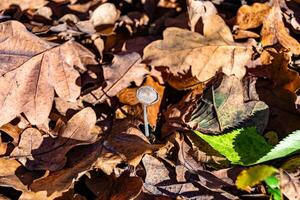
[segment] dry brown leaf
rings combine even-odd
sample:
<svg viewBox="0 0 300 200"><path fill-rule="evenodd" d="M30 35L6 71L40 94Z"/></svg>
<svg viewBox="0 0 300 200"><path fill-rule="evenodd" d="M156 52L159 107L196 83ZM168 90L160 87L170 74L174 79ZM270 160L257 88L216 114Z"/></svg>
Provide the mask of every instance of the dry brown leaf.
<svg viewBox="0 0 300 200"><path fill-rule="evenodd" d="M67 124L60 129L58 133L55 134L56 138L53 138L47 135L43 135L39 130L33 128L29 128L24 131L21 136L19 145L14 149L10 156L15 157L27 168L31 170L39 170L43 169L53 171L63 168L67 160L66 153L75 146L92 143L96 141L97 135L91 134L91 130L96 122L96 116L94 112L91 108L87 107L76 114L69 120Z"/></svg>
<svg viewBox="0 0 300 200"><path fill-rule="evenodd" d="M216 13L218 13L216 8L215 7L212 2L208 1L187 0L187 4L188 2L188 7L189 21L191 28L192 31L200 33L209 38L223 39L227 41L233 41L233 37L229 28L225 23L223 19Z"/></svg>
<svg viewBox="0 0 300 200"><path fill-rule="evenodd" d="M299 173L300 175L299 168L297 170L293 172L289 172L283 171L280 173L280 188L283 194L290 200L298 200L300 197L300 193L299 195L300 189L300 180Z"/></svg>
<svg viewBox="0 0 300 200"><path fill-rule="evenodd" d="M245 45L229 42L222 40L210 40L197 33L177 28L167 28L162 35L164 39L153 42L144 49L144 61L153 66L162 66L169 67L170 72L175 75L183 74L187 73L190 68L193 77L194 75L201 82L206 82L216 75L219 71L223 71L226 75L230 75L234 74L236 77L241 78L244 76L246 71L244 67L251 58L252 52L251 44Z"/></svg>
<svg viewBox="0 0 300 200"><path fill-rule="evenodd" d="M8 124L4 124L4 125L0 127L0 131L2 131L9 135L9 136L13 138L13 143L16 144L19 142L19 137L22 131L23 130L16 125L13 125L9 123Z"/></svg>
<svg viewBox="0 0 300 200"><path fill-rule="evenodd" d="M269 13L265 19L264 18L264 22L261 33L262 37L262 45L265 46L271 46L277 43L279 43L284 47L289 50L294 54L299 55L300 53L300 43L295 39L289 35L284 24L280 6L282 0L274 0L273 6L272 7Z"/></svg>
<svg viewBox="0 0 300 200"><path fill-rule="evenodd" d="M188 172L184 175L186 180L187 181L182 182L178 182L174 177L178 176L175 170L170 167L161 160L149 155L145 155L142 161L145 167L146 171L146 176L144 184L144 187L147 193L158 195L163 195L168 197L177 198L181 198L185 199L190 197L194 197L196 199L212 199L229 200L238 199L238 198L222 190L221 187L227 184L210 173L203 171L200 175L199 180L192 178L190 173L186 170L178 170L179 173L184 172Z"/></svg>
<svg viewBox="0 0 300 200"><path fill-rule="evenodd" d="M165 87L161 85L157 82L151 76L147 76L146 79L145 84L144 82L143 86L150 86L154 88L158 94L159 95L159 99L153 104L147 106L147 113L149 124L153 127L155 127L157 122L158 116L160 112L160 109L164 94L164 91ZM125 104L135 106L133 105L138 105L139 103L136 97L136 93L138 88L127 88L123 90L117 95L120 101L120 102ZM128 109L131 110L129 114L133 114L135 117L139 117L141 119L143 118L142 111L143 110L142 105L140 105L135 107L132 109Z"/></svg>
<svg viewBox="0 0 300 200"><path fill-rule="evenodd" d="M119 91L130 86L131 82L135 82L139 86L142 82L146 73L148 72L145 65L140 63L141 59L140 55L134 52L132 53L122 53L114 56L113 60L111 65L107 65L103 66L103 71L104 75L105 83L102 87L92 92L84 97L83 98L89 102L94 102L95 98L99 101L103 101L109 97L112 97L118 94Z"/></svg>
<svg viewBox="0 0 300 200"><path fill-rule="evenodd" d="M254 3L254 4L250 6L248 5L244 5L240 7L237 13L236 20L236 25L238 25L240 29L246 30L247 29L257 28L258 27L262 25L264 21L267 14L269 13L270 7L268 3Z"/></svg>
<svg viewBox="0 0 300 200"><path fill-rule="evenodd" d="M88 171L92 169L95 162L102 152L102 147L99 143L95 143L95 144L87 146L72 154L73 156L67 168L54 172L35 180L32 184L29 185L30 192L23 193L20 199L32 199L51 200L62 195L62 193L67 191L73 187L75 181L76 181ZM40 197L35 197L38 195Z"/></svg>
<svg viewBox="0 0 300 200"><path fill-rule="evenodd" d="M146 137L136 126L136 122L127 118L123 120L116 120L113 125L110 133L107 139L104 143L105 150L102 157L98 159L96 167L101 169L103 171L108 175L112 173L117 164L122 163L120 162L126 163L135 167L139 164L144 154L151 153L161 147L161 145L151 145Z"/></svg>
<svg viewBox="0 0 300 200"><path fill-rule="evenodd" d="M16 21L8 21L0 24L1 36L0 61L1 59L0 70L0 82L3 83L0 87L0 125L6 124L22 112L23 112L32 124L41 124L46 121L50 112L52 106L54 95L54 89L57 95L66 101L75 101L80 94L80 76L79 71L85 71L84 63L96 63L93 54L79 44L73 41L67 42L61 45L56 46L45 41L28 32L22 24Z"/></svg>
<svg viewBox="0 0 300 200"><path fill-rule="evenodd" d="M46 5L49 2L46 0L5 0L0 2L0 10L5 10L9 8L9 6L14 5L19 5L22 10L31 9L37 9L42 7Z"/></svg>

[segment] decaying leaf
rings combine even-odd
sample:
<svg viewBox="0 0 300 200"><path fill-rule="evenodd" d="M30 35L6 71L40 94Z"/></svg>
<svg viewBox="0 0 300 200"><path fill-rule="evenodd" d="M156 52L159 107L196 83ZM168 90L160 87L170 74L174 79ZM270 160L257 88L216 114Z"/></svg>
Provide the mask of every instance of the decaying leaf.
<svg viewBox="0 0 300 200"><path fill-rule="evenodd" d="M56 138L52 138L52 137L48 135L44 135L37 129L33 128L29 128L24 131L21 135L20 141L18 145L11 154L10 156L16 158L27 168L31 170L39 170L43 169L47 170L54 171L61 169L65 164L67 160L66 153L75 146L92 143L96 141L97 135L94 135L90 132L96 122L96 117L94 111L90 108L85 108L71 118L65 126L61 128L58 133L55 134Z"/></svg>
<svg viewBox="0 0 300 200"><path fill-rule="evenodd" d="M270 7L268 4L269 3L254 3L254 4L250 6L248 5L244 5L240 7L237 13L236 20L236 25L238 25L240 29L245 29L243 30L249 29L256 28L262 25L265 19L265 16L269 13Z"/></svg>
<svg viewBox="0 0 300 200"><path fill-rule="evenodd" d="M193 75L201 82L205 82L214 77L220 70L228 76L233 75L241 79L245 74L245 66L251 58L252 52L252 48L250 44L239 44L228 41L220 40L208 39L197 33L177 28L167 28L163 34L164 39L153 42L144 49L144 61L153 66L164 66L169 68L170 72L175 75L183 74L187 73L190 68Z"/></svg>
<svg viewBox="0 0 300 200"><path fill-rule="evenodd" d="M281 0L274 0L274 3L267 17L265 18L261 33L262 35L262 42L263 46L270 46L275 44L278 42L284 47L289 50L294 54L299 55L300 53L300 45L298 41L292 37L290 36L285 27L283 22L280 5Z"/></svg>
<svg viewBox="0 0 300 200"><path fill-rule="evenodd" d="M54 45L43 40L28 32L22 24L16 21L8 21L0 24L1 36L1 40L0 57L1 61L0 70L0 79L1 83L0 90L0 125L7 123L18 115L23 112L29 120L31 124L41 124L46 121L50 112L52 106L54 95L54 89L57 95L66 101L75 101L80 94L80 76L79 72L85 70L85 63L90 62L95 63L93 54L79 44L73 41L67 42L61 45Z"/></svg>
<svg viewBox="0 0 300 200"><path fill-rule="evenodd" d="M261 133L267 125L269 112L268 107L264 102L250 99L246 99L243 94L244 87L242 82L234 76L226 76L225 74L219 84L208 89L204 93L203 97L198 100L195 104L194 110L190 113L190 117L187 122L193 130L199 130L203 132L216 134L222 132L226 129L229 129L233 127L248 126L256 126Z"/></svg>
<svg viewBox="0 0 300 200"><path fill-rule="evenodd" d="M275 173L279 171L275 168L271 166L263 165L258 165L242 171L237 178L236 183L237 187L240 189L250 192L251 188Z"/></svg>

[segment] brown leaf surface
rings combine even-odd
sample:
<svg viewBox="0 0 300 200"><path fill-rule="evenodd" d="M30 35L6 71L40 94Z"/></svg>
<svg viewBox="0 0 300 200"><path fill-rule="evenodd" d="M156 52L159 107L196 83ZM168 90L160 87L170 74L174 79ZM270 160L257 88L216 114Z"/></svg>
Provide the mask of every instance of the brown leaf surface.
<svg viewBox="0 0 300 200"><path fill-rule="evenodd" d="M162 66L169 67L170 72L175 75L184 74L191 68L192 76L196 76L201 83L209 80L213 77L220 71L221 71L228 75L235 74L238 78L242 78L245 74L245 66L250 59L252 54L252 48L250 44L246 45L242 45L222 40L210 40L197 33L177 28L167 28L162 35L164 39L153 42L144 49L144 61L153 66Z"/></svg>
<svg viewBox="0 0 300 200"><path fill-rule="evenodd" d="M299 195L300 189L300 180L299 173L300 175L299 168L297 170L293 172L289 172L283 171L282 172L280 175L280 188L283 194L290 200L296 200L300 198L300 193Z"/></svg>
<svg viewBox="0 0 300 200"><path fill-rule="evenodd" d="M204 35L205 37L210 38L222 39L228 41L233 41L233 37L231 33L231 31L224 21L218 14L217 10L213 4L212 2L206 1L189 0L187 1L188 7L189 21L191 28L192 31L200 33ZM201 21L203 25L201 27Z"/></svg>
<svg viewBox="0 0 300 200"><path fill-rule="evenodd" d="M4 10L8 9L11 5L16 5L20 6L22 10L31 9L37 9L42 7L48 3L48 1L46 0L5 0L0 2L0 10Z"/></svg>
<svg viewBox="0 0 300 200"><path fill-rule="evenodd" d="M240 29L245 29L243 30L249 29L256 28L262 25L264 21L267 14L269 13L270 7L268 4L269 3L254 3L254 4L250 6L248 5L244 5L240 7L237 13L236 20L236 25L238 25Z"/></svg>
<svg viewBox="0 0 300 200"><path fill-rule="evenodd" d="M31 170L39 170L44 169L52 171L55 171L63 168L67 160L66 155L67 152L74 147L79 145L88 144L95 142L97 135L91 134L91 130L96 122L96 116L94 112L91 108L87 107L76 114L71 118L65 126L60 129L58 133L55 134L56 138L52 138L52 137L48 135L44 135L38 130L33 128L29 128L24 131L21 136L19 144L13 151L10 156L15 157L27 168Z"/></svg>
<svg viewBox="0 0 300 200"><path fill-rule="evenodd" d="M294 54L299 55L300 53L300 43L295 39L289 35L284 24L280 6L283 1L281 0L274 0L274 3L269 13L265 19L264 18L264 22L261 33L262 37L262 42L263 46L271 46L277 43L279 43L284 47L289 50Z"/></svg>
<svg viewBox="0 0 300 200"><path fill-rule="evenodd" d="M135 167L139 164L144 154L152 153L154 151L159 149L163 145L154 145L150 144L147 138L137 127L136 121L132 121L128 118L122 120L116 120L113 125L110 133L107 139L104 143L105 150L103 155L98 161L96 166L101 169L107 174L111 174L116 165L123 162Z"/></svg>
<svg viewBox="0 0 300 200"><path fill-rule="evenodd" d="M134 52L132 53L121 53L114 56L113 60L111 65L107 65L103 66L103 71L104 75L105 83L102 87L96 90L91 92L92 93L83 98L92 99L91 95L99 101L103 101L109 97L112 97L118 94L118 92L127 87L130 86L131 82L135 82L137 86L140 85L144 79L144 75L148 72L145 65L140 63L141 59L140 55ZM94 101L92 100L86 100L89 101Z"/></svg>
<svg viewBox="0 0 300 200"><path fill-rule="evenodd" d="M84 63L88 61L94 63L93 57L92 53L77 43L72 41L67 42L61 45L55 46L39 38L27 31L21 23L14 21L0 23L1 36L0 61L1 59L0 72L0 81L3 83L0 87L0 126L10 121L22 112L26 115L31 124L40 124L46 121L51 109L55 90L58 96L62 98L66 101L75 101L80 94L80 85L78 82L80 79L79 71L85 71Z"/></svg>

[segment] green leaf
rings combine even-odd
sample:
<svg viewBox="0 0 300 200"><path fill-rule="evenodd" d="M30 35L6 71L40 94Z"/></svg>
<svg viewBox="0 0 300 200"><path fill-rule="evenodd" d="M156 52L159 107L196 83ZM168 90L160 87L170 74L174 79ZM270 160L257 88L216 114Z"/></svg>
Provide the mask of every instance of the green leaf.
<svg viewBox="0 0 300 200"><path fill-rule="evenodd" d="M259 165L257 166L251 167L247 169L242 171L238 176L236 182L236 184L237 188L248 191L250 191L251 187L252 187L258 184L262 181L263 181L278 171L277 169L271 166L263 165Z"/></svg>
<svg viewBox="0 0 300 200"><path fill-rule="evenodd" d="M208 143L212 147L234 164L248 165L256 162L260 158L267 154L271 150L272 146L267 143L262 136L257 133L255 127L246 128L238 129L226 134L216 136L206 135L199 132L195 130L195 133Z"/></svg>
<svg viewBox="0 0 300 200"><path fill-rule="evenodd" d="M290 134L285 138L278 144L267 154L258 160L256 163L260 163L271 160L283 157L292 153L300 149L300 130L298 130Z"/></svg>
<svg viewBox="0 0 300 200"><path fill-rule="evenodd" d="M251 165L260 163L279 158L286 156L300 149L300 132L299 130L292 133L284 139L278 144L274 147L268 144L262 136L258 134L255 128L245 128L234 130L226 134L216 136L206 135L199 132L195 131L196 134L204 140L211 146L227 158L233 164L247 165Z"/></svg>
<svg viewBox="0 0 300 200"><path fill-rule="evenodd" d="M273 200L281 200L282 198L282 194L280 188L280 182L276 176L273 175L271 176L266 179L265 178L265 182L267 186L267 190Z"/></svg>
<svg viewBox="0 0 300 200"><path fill-rule="evenodd" d="M266 179L265 180L266 183L268 187L273 188L273 189L278 188L280 187L280 183L277 177L273 175L274 176L271 176Z"/></svg>

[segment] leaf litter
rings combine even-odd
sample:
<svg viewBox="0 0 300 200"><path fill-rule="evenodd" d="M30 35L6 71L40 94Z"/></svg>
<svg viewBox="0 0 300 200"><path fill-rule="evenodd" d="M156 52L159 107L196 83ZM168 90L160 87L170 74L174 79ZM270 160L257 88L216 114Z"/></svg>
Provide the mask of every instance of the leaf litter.
<svg viewBox="0 0 300 200"><path fill-rule="evenodd" d="M299 99L300 78L299 73L299 1L271 0L263 2L242 1L238 2L215 1L177 0L107 2L99 0L23 0L19 1L9 0L0 3L0 199L42 200L63 199L223 199L299 199L299 132L300 128ZM136 97L138 87L150 86L159 94L158 100L147 107L147 116L151 135L146 138L142 103Z"/></svg>

